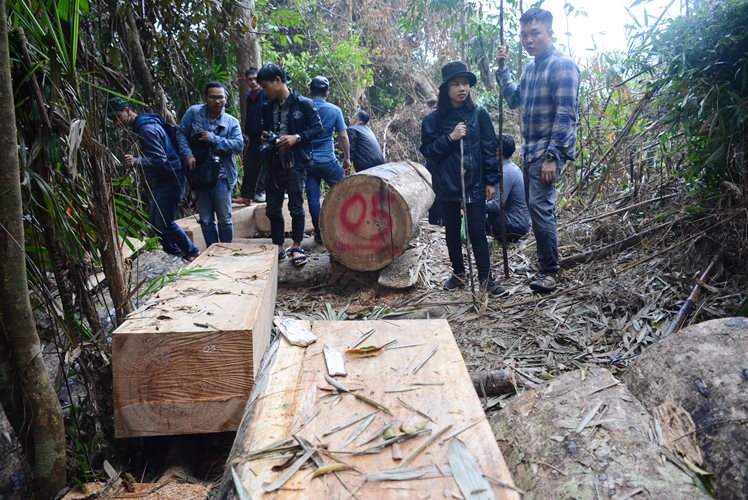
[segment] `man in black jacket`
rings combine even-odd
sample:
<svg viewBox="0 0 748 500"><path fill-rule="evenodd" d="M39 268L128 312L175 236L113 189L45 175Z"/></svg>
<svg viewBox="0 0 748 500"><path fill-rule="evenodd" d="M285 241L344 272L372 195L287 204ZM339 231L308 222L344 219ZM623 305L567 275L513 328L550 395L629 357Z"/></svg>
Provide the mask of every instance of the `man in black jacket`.
<svg viewBox="0 0 748 500"><path fill-rule="evenodd" d="M288 254L297 268L306 264L306 256L300 245L304 235L305 219L303 205L306 171L312 160L312 141L322 136L323 130L319 115L311 100L302 96L287 86L285 72L276 64L266 64L258 72L257 79L264 92L267 99L262 109L263 144L260 149L264 151L267 174L266 188L267 208L267 215L271 223L271 239L279 248L279 260ZM284 194L288 194L288 205L292 220L292 232L293 246L284 251L284 219L282 213Z"/></svg>
<svg viewBox="0 0 748 500"><path fill-rule="evenodd" d="M257 82L258 67L249 67L244 74L249 86L249 91L246 96L245 120L244 125L244 134L248 140L243 159L244 175L240 192L241 197L236 199L235 203L250 205L253 200L259 202L265 202L265 181L266 175L264 162L258 148L261 142L262 124L261 110L263 104L266 100L264 92Z"/></svg>

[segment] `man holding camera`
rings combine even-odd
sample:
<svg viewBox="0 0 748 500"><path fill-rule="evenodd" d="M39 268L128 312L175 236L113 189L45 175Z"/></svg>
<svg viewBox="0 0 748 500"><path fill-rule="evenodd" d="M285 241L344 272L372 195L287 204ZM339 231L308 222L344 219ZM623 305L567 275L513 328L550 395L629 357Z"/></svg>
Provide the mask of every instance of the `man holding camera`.
<svg viewBox="0 0 748 500"><path fill-rule="evenodd" d="M267 100L262 107L263 143L260 149L265 156L267 172L266 189L267 215L271 223L271 236L273 243L277 245L279 250L279 260L289 256L294 266L300 267L306 264L307 258L305 253L301 248L305 225L303 198L307 169L312 163L312 141L322 136L323 130L319 115L311 100L300 95L295 90L289 89L285 72L276 64L266 64L258 71L257 80L264 91ZM292 231L293 246L286 251L283 246L284 240L284 218L282 212L284 194L288 194L288 205L292 220Z"/></svg>
<svg viewBox="0 0 748 500"><path fill-rule="evenodd" d="M207 247L217 242L231 242L233 238L232 205L232 191L238 179L238 172L234 156L241 153L243 149L243 137L238 120L224 111L227 97L225 86L218 82L211 82L206 85L204 96L205 103L191 106L184 115L177 131L177 137L181 154L189 171L206 161L213 161L217 156L220 166L217 183L211 189L197 192L197 207L203 236Z"/></svg>
<svg viewBox="0 0 748 500"><path fill-rule="evenodd" d="M151 196L149 220L159 236L164 251L169 254L179 256L191 262L198 256L199 250L188 236L175 222L175 218L179 203L184 195L186 183L185 173L176 148L166 131L162 119L159 115L146 113L138 114L125 99L118 97L109 99L107 106L107 114L115 123L124 128L131 128L138 135L141 157L136 157L127 153L123 158L123 163L127 168L140 167L147 180L147 185Z"/></svg>

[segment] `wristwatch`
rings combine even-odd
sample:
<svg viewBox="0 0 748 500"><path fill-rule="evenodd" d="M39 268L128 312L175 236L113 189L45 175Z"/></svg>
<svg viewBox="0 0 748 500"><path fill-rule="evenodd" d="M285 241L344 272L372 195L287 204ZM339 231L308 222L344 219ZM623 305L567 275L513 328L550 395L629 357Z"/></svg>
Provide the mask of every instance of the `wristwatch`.
<svg viewBox="0 0 748 500"><path fill-rule="evenodd" d="M301 142L301 136L299 134L295 134L295 136L297 143Z"/></svg>

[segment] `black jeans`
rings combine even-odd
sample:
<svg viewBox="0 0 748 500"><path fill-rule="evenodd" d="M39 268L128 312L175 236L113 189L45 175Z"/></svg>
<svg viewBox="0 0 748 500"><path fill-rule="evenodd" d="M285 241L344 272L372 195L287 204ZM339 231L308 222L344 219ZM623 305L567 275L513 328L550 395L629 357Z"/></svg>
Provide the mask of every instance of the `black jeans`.
<svg viewBox="0 0 748 500"><path fill-rule="evenodd" d="M292 221L291 233L293 241L300 242L303 238L306 223L303 202L303 187L305 180L304 169L298 169L290 178L280 179L269 178L266 187L266 214L271 224L271 237L274 244L279 245L284 242L285 229L284 225L285 221L282 211L284 200L284 194L288 193L288 206Z"/></svg>
<svg viewBox="0 0 748 500"><path fill-rule="evenodd" d="M485 200L467 204L465 210L469 236L478 272L479 281L483 282L490 278L490 260L485 228L486 213ZM460 234L461 228L460 202L451 202L441 201L442 209L443 207L446 238L446 242L451 263L454 274L461 274L465 272Z"/></svg>

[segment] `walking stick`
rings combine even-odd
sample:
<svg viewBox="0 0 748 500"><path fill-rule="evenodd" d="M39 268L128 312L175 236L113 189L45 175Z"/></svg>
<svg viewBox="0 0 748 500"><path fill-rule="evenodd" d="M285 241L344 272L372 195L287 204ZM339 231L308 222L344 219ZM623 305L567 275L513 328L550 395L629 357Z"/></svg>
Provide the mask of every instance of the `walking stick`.
<svg viewBox="0 0 748 500"><path fill-rule="evenodd" d="M472 301L475 308L478 309L475 293L473 272L472 265L472 257L470 235L467 217L467 208L465 182L464 153L464 138L460 138L460 171L461 187L463 206L463 218L465 225L467 257L469 277L471 291Z"/></svg>
<svg viewBox="0 0 748 500"><path fill-rule="evenodd" d="M499 158L499 173L500 177L499 186L499 219L501 235L501 242L503 261L503 265L505 278L509 278L508 249L506 230L506 224L503 174L504 176L503 159L503 124L504 120L503 101L504 82L503 75L505 61L503 58L499 63L499 72L501 76L499 79L499 136L498 144ZM500 5L500 45L503 47L505 43L504 36L504 15L503 10L504 2L501 0Z"/></svg>

